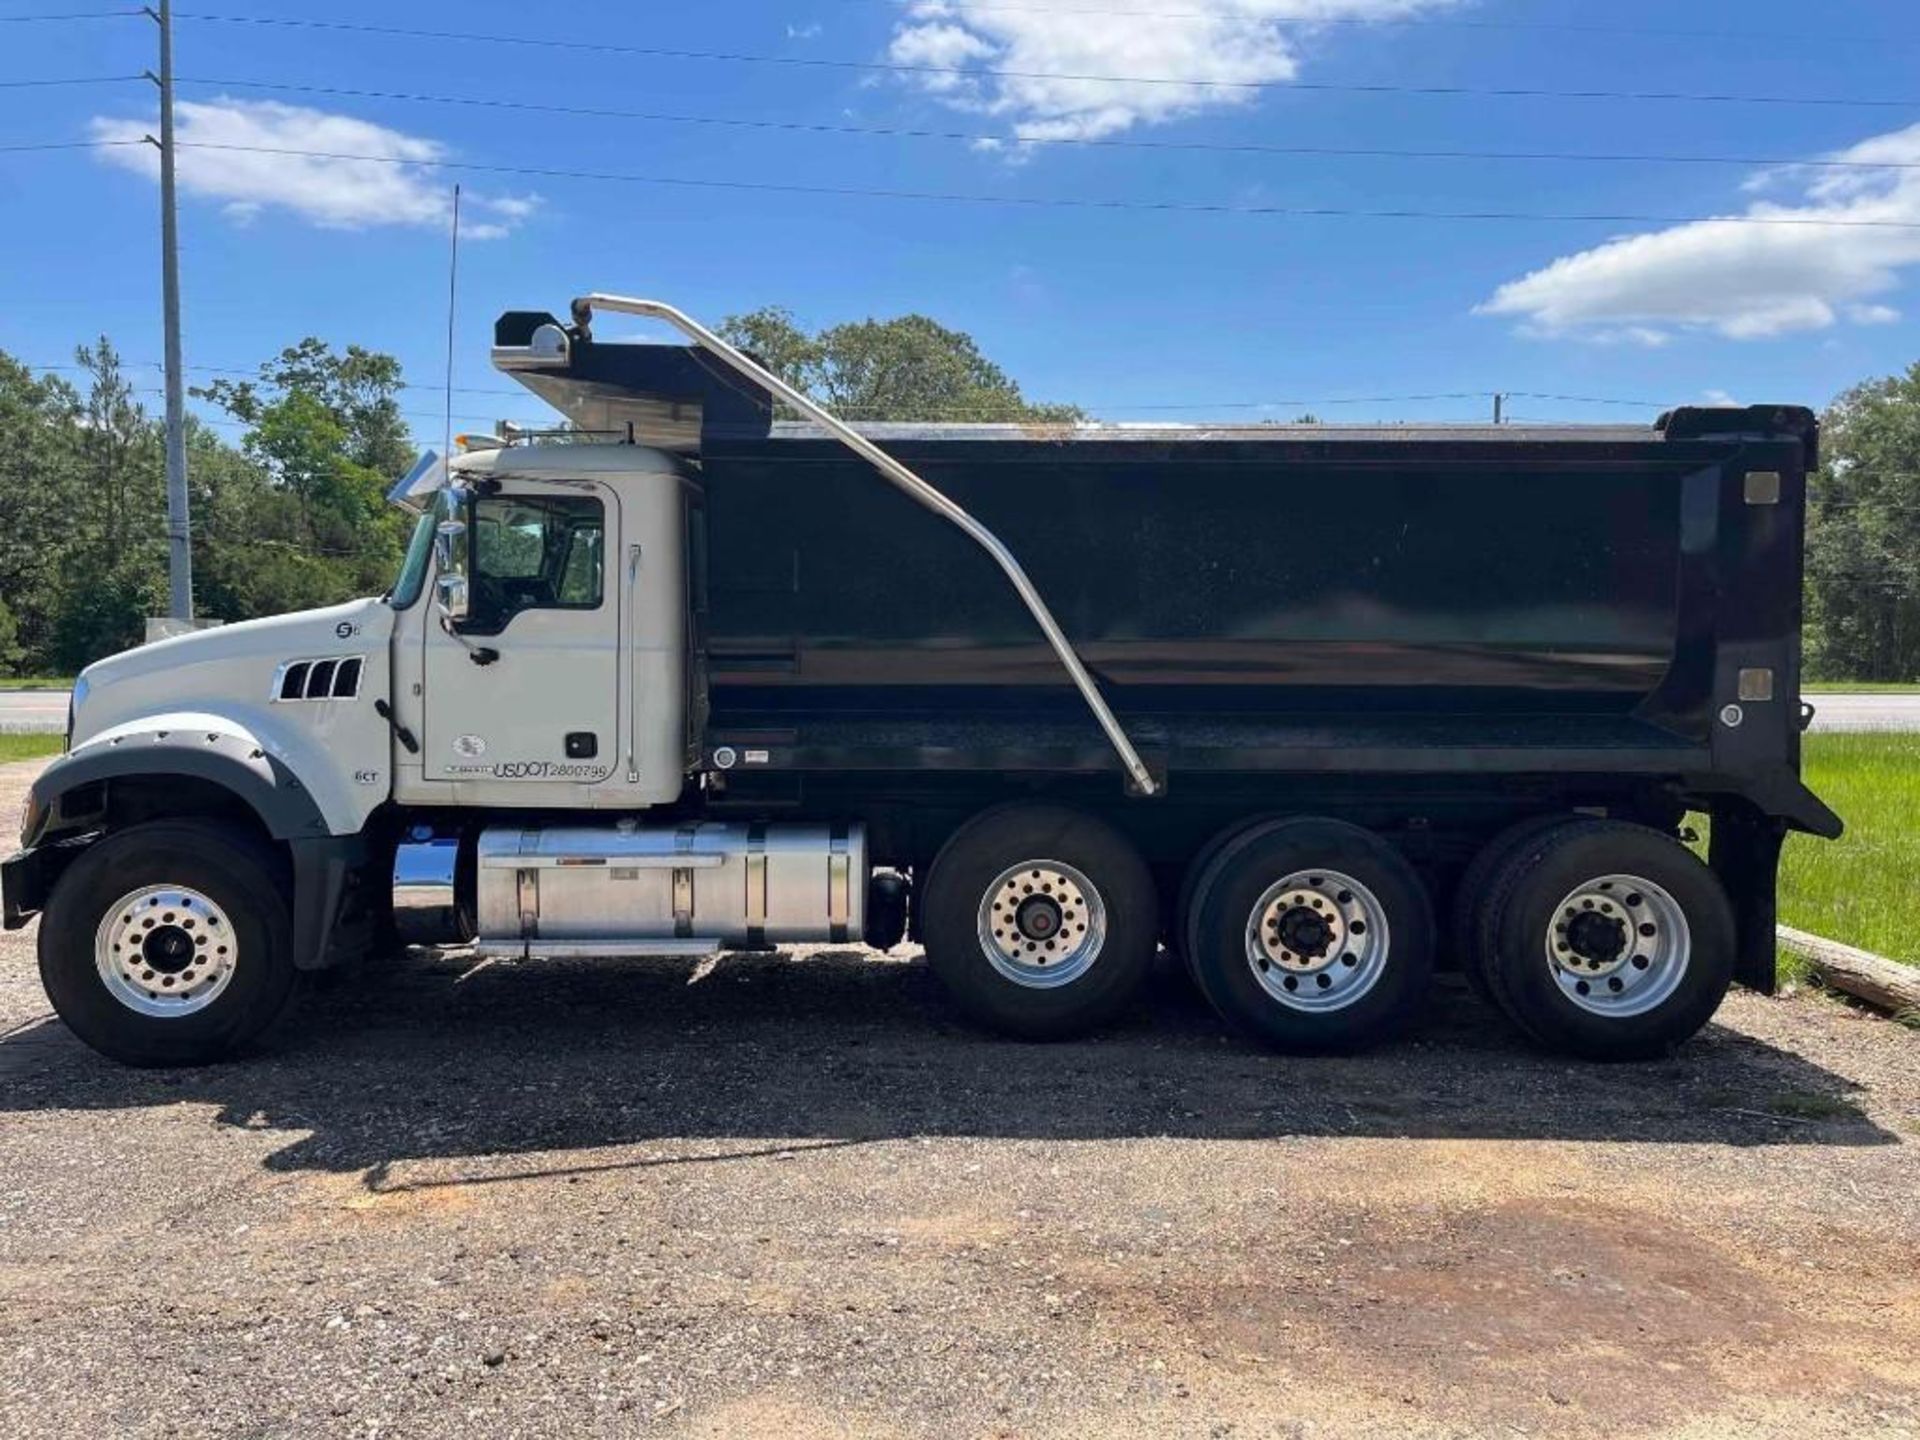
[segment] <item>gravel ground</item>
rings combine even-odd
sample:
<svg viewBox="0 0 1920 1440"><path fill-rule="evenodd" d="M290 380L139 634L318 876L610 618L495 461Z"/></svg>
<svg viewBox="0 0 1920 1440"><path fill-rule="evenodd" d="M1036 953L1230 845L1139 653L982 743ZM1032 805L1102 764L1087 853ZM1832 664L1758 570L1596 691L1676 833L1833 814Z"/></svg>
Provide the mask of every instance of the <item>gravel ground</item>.
<svg viewBox="0 0 1920 1440"><path fill-rule="evenodd" d="M1232 1042L1170 976L1128 1024L1094 1041L1038 1048L978 1036L953 1018L921 963L832 952L718 964L491 964L419 952L327 986L258 1058L202 1071L129 1073L85 1052L48 1013L31 966L31 932L0 937L0 1436L1039 1436L1920 1436L1920 1036L1821 999L1733 998L1711 1030L1670 1063L1605 1069L1533 1055L1455 986L1436 993L1435 1019L1412 1040L1363 1058L1276 1058ZM0 813L11 814L30 766L0 770Z"/></svg>

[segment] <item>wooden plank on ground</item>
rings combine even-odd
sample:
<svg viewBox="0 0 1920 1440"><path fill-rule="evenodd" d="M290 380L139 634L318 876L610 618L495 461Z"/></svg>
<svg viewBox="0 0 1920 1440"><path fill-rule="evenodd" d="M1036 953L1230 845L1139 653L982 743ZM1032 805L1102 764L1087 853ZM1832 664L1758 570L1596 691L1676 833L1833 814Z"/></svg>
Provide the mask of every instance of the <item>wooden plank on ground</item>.
<svg viewBox="0 0 1920 1440"><path fill-rule="evenodd" d="M1861 949L1782 925L1777 926L1777 939L1784 948L1808 960L1821 982L1893 1013L1920 1012L1920 967L1905 965Z"/></svg>

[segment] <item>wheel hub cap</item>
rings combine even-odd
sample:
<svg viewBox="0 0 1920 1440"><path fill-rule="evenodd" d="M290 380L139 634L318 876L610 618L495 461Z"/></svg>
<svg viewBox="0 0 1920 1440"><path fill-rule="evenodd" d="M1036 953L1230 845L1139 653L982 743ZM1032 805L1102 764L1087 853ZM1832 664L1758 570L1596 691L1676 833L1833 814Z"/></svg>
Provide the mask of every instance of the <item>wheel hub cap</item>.
<svg viewBox="0 0 1920 1440"><path fill-rule="evenodd" d="M1624 923L1610 914L1602 914L1596 911L1580 911L1567 918L1565 933L1576 965L1582 962L1596 970L1618 964L1627 943L1627 932Z"/></svg>
<svg viewBox="0 0 1920 1440"><path fill-rule="evenodd" d="M1317 910L1296 905L1284 913L1272 927L1284 950L1309 961L1322 958L1327 954L1339 932L1337 925Z"/></svg>
<svg viewBox="0 0 1920 1440"><path fill-rule="evenodd" d="M1100 893L1084 873L1064 862L1034 859L1007 868L990 884L979 905L977 931L983 954L999 975L1027 988L1054 988L1077 980L1097 960L1106 934L1106 909Z"/></svg>
<svg viewBox="0 0 1920 1440"><path fill-rule="evenodd" d="M1567 895L1555 908L1545 941L1546 960L1554 979L1564 996L1583 1011L1623 1019L1646 1013L1668 1000L1684 979L1691 952L1690 929L1683 909L1668 891L1647 879L1629 875L1609 875L1593 878Z"/></svg>
<svg viewBox="0 0 1920 1440"><path fill-rule="evenodd" d="M1020 933L1028 940L1046 942L1059 936L1063 921L1061 905L1050 897L1030 897L1021 903L1016 912L1015 923Z"/></svg>
<svg viewBox="0 0 1920 1440"><path fill-rule="evenodd" d="M170 924L163 924L148 932L140 948L146 966L162 975L180 975L191 966L196 954L196 948L193 936L189 930L181 926Z"/></svg>
<svg viewBox="0 0 1920 1440"><path fill-rule="evenodd" d="M197 1013L218 998L231 981L238 958L238 943L229 917L212 899L195 889L177 886L148 886L123 896L105 915L96 934L96 970L109 993L125 1007L153 1018L175 1018Z"/></svg>
<svg viewBox="0 0 1920 1440"><path fill-rule="evenodd" d="M1384 907L1372 891L1355 879L1333 870L1298 871L1272 884L1254 904L1246 929L1246 955L1256 978L1268 995L1290 1009L1330 1012L1354 1003L1374 987L1386 967L1389 937Z"/></svg>

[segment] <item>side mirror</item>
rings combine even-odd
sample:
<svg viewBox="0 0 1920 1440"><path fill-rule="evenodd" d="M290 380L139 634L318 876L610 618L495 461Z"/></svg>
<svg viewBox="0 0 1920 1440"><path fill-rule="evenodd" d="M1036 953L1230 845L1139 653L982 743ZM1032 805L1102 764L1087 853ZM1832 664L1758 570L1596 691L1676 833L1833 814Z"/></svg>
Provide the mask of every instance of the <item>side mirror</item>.
<svg viewBox="0 0 1920 1440"><path fill-rule="evenodd" d="M464 522L446 519L437 526L435 534L435 549L438 569L437 602L442 615L451 623L457 623L467 618L469 607L469 593L465 539L467 528Z"/></svg>
<svg viewBox="0 0 1920 1440"><path fill-rule="evenodd" d="M464 573L466 568L465 547L463 543L467 527L462 520L444 520L437 525L435 535L435 549L440 573Z"/></svg>
<svg viewBox="0 0 1920 1440"><path fill-rule="evenodd" d="M463 574L441 574L438 579L438 607L447 622L458 624L467 618L469 610L469 592L467 579Z"/></svg>

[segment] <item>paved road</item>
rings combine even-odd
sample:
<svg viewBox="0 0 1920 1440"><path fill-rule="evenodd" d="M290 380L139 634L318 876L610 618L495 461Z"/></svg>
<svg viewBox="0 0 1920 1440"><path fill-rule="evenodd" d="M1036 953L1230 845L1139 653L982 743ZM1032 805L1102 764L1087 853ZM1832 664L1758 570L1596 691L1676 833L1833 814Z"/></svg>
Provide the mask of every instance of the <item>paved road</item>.
<svg viewBox="0 0 1920 1440"><path fill-rule="evenodd" d="M1808 697L1817 710L1813 729L1817 732L1873 731L1888 732L1920 731L1920 694L1827 694Z"/></svg>
<svg viewBox="0 0 1920 1440"><path fill-rule="evenodd" d="M0 733L59 733L64 730L68 701L68 691L0 691Z"/></svg>
<svg viewBox="0 0 1920 1440"><path fill-rule="evenodd" d="M1920 694L1851 694L1812 696L1816 709L1815 731L1920 731ZM64 729L67 701L66 692L0 692L0 732L35 732L58 733Z"/></svg>

